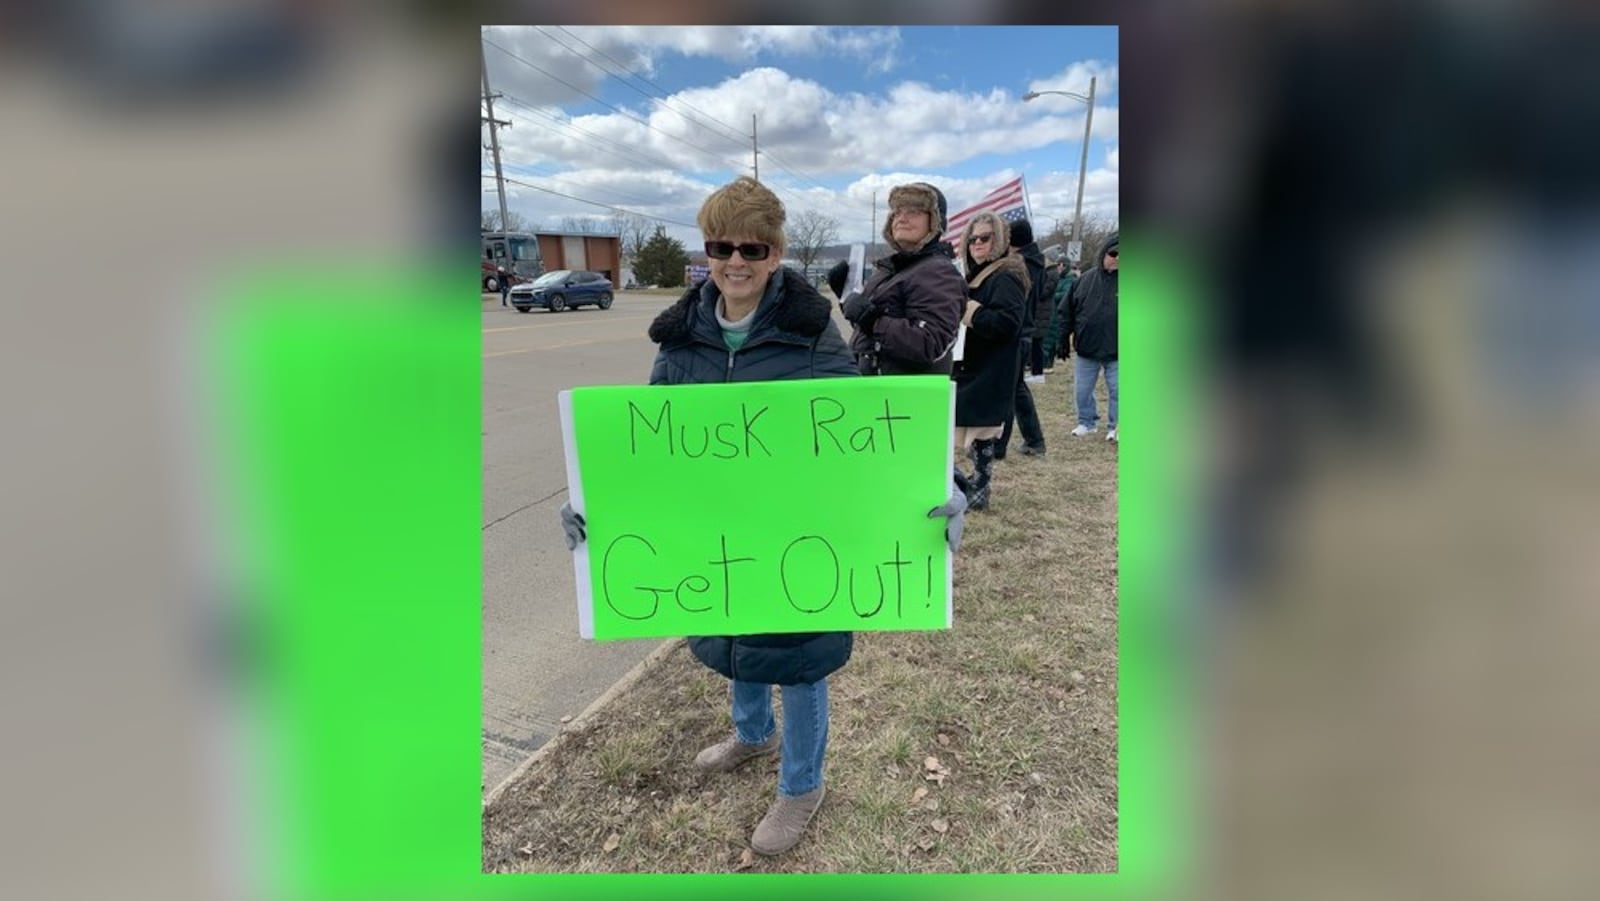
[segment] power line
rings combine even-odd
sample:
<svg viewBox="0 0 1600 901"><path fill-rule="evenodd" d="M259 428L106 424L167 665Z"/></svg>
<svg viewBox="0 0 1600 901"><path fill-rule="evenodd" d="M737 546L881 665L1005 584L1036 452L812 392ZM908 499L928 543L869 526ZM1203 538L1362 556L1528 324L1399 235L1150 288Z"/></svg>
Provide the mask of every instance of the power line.
<svg viewBox="0 0 1600 901"><path fill-rule="evenodd" d="M557 40L541 27L537 28L558 45L604 72L616 78L623 84L648 99L659 100L663 108L676 114L685 121L703 127L717 127L732 139L742 142L747 136L713 116L686 102L670 97L666 89L646 77L627 72L627 66L572 32L564 26L555 26L573 39L603 57L622 70L621 74L602 66ZM784 160L767 151L761 151L778 168L796 178L831 192L835 190L809 174L797 170ZM628 82L628 78L644 82L659 92L659 96L652 95ZM703 122L674 107L674 102L698 113L709 121ZM865 204L857 200L846 200L849 205L865 208Z"/></svg>
<svg viewBox="0 0 1600 901"><path fill-rule="evenodd" d="M588 193L606 193L611 199L630 204L650 205L656 202L650 199L623 194L608 187L598 189L592 186L587 186L583 189ZM555 171L540 171L534 167L507 161L505 169L509 172L531 177L555 178L567 173ZM551 189L528 185L530 187L552 193L558 193ZM574 198L584 202L591 202L589 198ZM481 173L482 178L492 177L486 173ZM514 182L508 176L505 181Z"/></svg>
<svg viewBox="0 0 1600 901"><path fill-rule="evenodd" d="M717 127L732 140L737 141L741 147L747 135L683 101L676 101L706 117L709 122L702 122L671 106L666 90L649 79L627 71L627 66L586 41L563 26L557 26L561 31L609 61L620 69L620 73L601 66L556 39L542 28L537 28L560 46L599 69L616 78L629 88L651 100L660 100L662 107L677 114L687 122L704 127ZM653 95L628 82L628 78L643 82L655 88L659 95Z"/></svg>
<svg viewBox="0 0 1600 901"><path fill-rule="evenodd" d="M557 126L587 136L594 140L584 142L621 158L653 168L677 169L672 162L663 158L651 158L638 151L619 145L615 140L596 134L551 114L538 109L511 95L502 95L504 99Z"/></svg>
<svg viewBox="0 0 1600 901"><path fill-rule="evenodd" d="M650 159L638 152L617 148L615 140L588 131L556 116L539 109L512 95L502 94L503 99L557 126L595 139L584 142L623 159L657 168L675 171L680 167L666 158ZM795 203L796 198L785 189L780 188L775 184L767 183L768 187L791 205ZM584 140L576 135L567 135L577 140ZM508 113L522 118L523 114ZM528 119L531 124L540 124Z"/></svg>
<svg viewBox="0 0 1600 901"><path fill-rule="evenodd" d="M656 200L625 194L609 186L600 187L588 186L584 190L591 192L602 192L622 202L648 205L655 204ZM568 172L550 171L539 171L528 165L507 162L507 168L523 169L534 171L519 173L529 175L547 177L557 177Z"/></svg>
<svg viewBox="0 0 1600 901"><path fill-rule="evenodd" d="M603 150L607 150L615 153L619 153L606 139L578 127L536 108L513 96L507 95L502 95L503 99L508 100L553 123L557 126L567 128L585 135L594 136L596 141L585 142L593 144ZM626 195L608 187L604 189L606 193L630 203L647 204L654 202L644 198ZM532 164L514 164L518 168L532 170L535 175L555 176L562 173L547 167L545 171L540 171ZM668 169L676 168L669 163L647 160L640 157L635 157L646 163ZM528 119L528 123L538 125L532 119ZM521 118L520 114L510 114Z"/></svg>
<svg viewBox="0 0 1600 901"><path fill-rule="evenodd" d="M535 64L483 37L483 43L496 49L551 79L569 87L583 95L654 132L700 152L710 157L726 161L720 152L710 150L656 128L643 120L611 104L541 68Z"/></svg>
<svg viewBox="0 0 1600 901"><path fill-rule="evenodd" d="M483 100L487 116L482 120L489 124L501 223L503 228L507 220L507 210L498 134L498 127L502 120L497 120L494 115L493 102L496 95L491 92L486 62L480 46L480 64L482 68ZM504 122L507 126L511 124L508 120Z"/></svg>
<svg viewBox="0 0 1600 901"><path fill-rule="evenodd" d="M506 182L583 203L609 209L626 214L639 216L652 220L690 228L699 228L694 224L638 212L607 204L578 197L524 182L511 178L504 178ZM494 177L484 175L484 179Z"/></svg>
<svg viewBox="0 0 1600 901"><path fill-rule="evenodd" d="M604 101L589 92L558 77L488 39L482 38L483 43L496 49L540 73L566 86L635 122L644 126L649 129L708 155L721 159L716 152L684 140L661 130L615 106ZM632 151L619 151L613 146L614 142L610 139L600 137L584 130L569 122L565 122L539 110L519 99L508 95L507 99L541 116L548 118L559 125L596 138L597 140L609 142L601 148L624 158L630 158L637 162L645 162L650 165L671 170L678 168L675 164L664 159L660 162L650 161L633 154ZM778 164L779 168L793 176L808 180L827 191L834 192L835 190L814 179L796 172L768 154L769 158ZM604 69L563 44L555 42L560 46L603 71ZM781 195L788 192L779 189L776 184L769 184L768 188ZM862 203L857 200L844 200L849 205L855 207L863 207ZM680 112L672 110L687 121L694 121ZM788 204L794 204L796 197L792 196L788 199ZM742 169L743 165L736 165L735 169ZM572 198L585 202L580 198ZM638 90L629 84L629 87ZM673 223L682 225L686 223ZM577 40L582 40L573 36Z"/></svg>

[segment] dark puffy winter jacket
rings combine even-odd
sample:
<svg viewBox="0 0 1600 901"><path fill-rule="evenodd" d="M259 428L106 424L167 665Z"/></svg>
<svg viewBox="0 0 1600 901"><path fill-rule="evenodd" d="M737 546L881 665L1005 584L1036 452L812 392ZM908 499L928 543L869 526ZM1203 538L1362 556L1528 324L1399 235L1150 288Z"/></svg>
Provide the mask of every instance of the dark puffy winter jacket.
<svg viewBox="0 0 1600 901"><path fill-rule="evenodd" d="M650 326L649 335L660 347L651 373L650 384L689 384L783 380L857 375L856 368L831 317L831 304L802 277L784 267L773 275L774 284L760 302L748 337L738 351L729 351L715 314L719 293L712 279L688 290L675 304L662 312ZM689 649L701 662L729 679L766 684L795 684L816 682L845 664L853 649L853 632L793 633L688 638Z"/></svg>

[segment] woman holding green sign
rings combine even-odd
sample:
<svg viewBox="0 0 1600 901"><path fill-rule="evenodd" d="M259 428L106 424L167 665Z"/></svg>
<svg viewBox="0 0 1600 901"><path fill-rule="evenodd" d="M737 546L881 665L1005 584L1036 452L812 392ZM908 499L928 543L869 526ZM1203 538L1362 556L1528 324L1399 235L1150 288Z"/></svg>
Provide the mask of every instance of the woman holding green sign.
<svg viewBox="0 0 1600 901"><path fill-rule="evenodd" d="M857 367L831 316L831 305L806 279L783 267L785 208L775 194L751 178L742 177L712 193L697 215L710 263L710 278L691 288L652 323L648 334L659 346L649 383L666 385L783 380L857 376ZM688 638L695 658L731 680L732 736L699 752L694 764L704 771L725 772L781 751L778 796L753 833L752 849L768 855L784 852L798 843L823 798L823 766L828 734L827 676L845 664L853 649L853 632L816 632ZM928 516L949 518L946 534L952 550L959 544L965 500L958 493ZM584 540L586 522L567 505L561 512L569 548ZM781 735L777 732L771 700L772 685L782 687L784 715Z"/></svg>

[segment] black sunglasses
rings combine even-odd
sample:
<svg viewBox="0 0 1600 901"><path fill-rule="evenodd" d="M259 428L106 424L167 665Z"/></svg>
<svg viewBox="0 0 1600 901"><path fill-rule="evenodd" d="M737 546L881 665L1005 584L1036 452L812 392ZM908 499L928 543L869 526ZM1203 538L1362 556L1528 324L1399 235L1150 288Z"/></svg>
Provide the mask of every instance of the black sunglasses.
<svg viewBox="0 0 1600 901"><path fill-rule="evenodd" d="M730 259L736 249L742 258L747 261L759 261L767 259L770 254L771 249L770 245L762 243L744 243L736 245L732 242L707 240L704 246L705 252L709 257L721 260Z"/></svg>
<svg viewBox="0 0 1600 901"><path fill-rule="evenodd" d="M1108 251L1106 255L1113 258L1118 258L1119 252L1118 250L1112 250Z"/></svg>

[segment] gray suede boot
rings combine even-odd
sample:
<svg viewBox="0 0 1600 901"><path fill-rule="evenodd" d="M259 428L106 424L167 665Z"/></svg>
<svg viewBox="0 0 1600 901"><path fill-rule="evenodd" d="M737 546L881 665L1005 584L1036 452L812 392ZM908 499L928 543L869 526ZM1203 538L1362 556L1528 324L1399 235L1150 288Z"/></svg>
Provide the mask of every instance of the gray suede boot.
<svg viewBox="0 0 1600 901"><path fill-rule="evenodd" d="M776 753L780 746L780 736L776 731L767 741L760 744L745 744L734 736L702 750L695 759L695 766L703 771L720 772L730 772L751 759Z"/></svg>
<svg viewBox="0 0 1600 901"><path fill-rule="evenodd" d="M769 856L784 853L800 841L812 817L820 806L824 793L824 787L820 786L815 790L793 798L778 797L757 827L751 839L751 848L758 853Z"/></svg>

